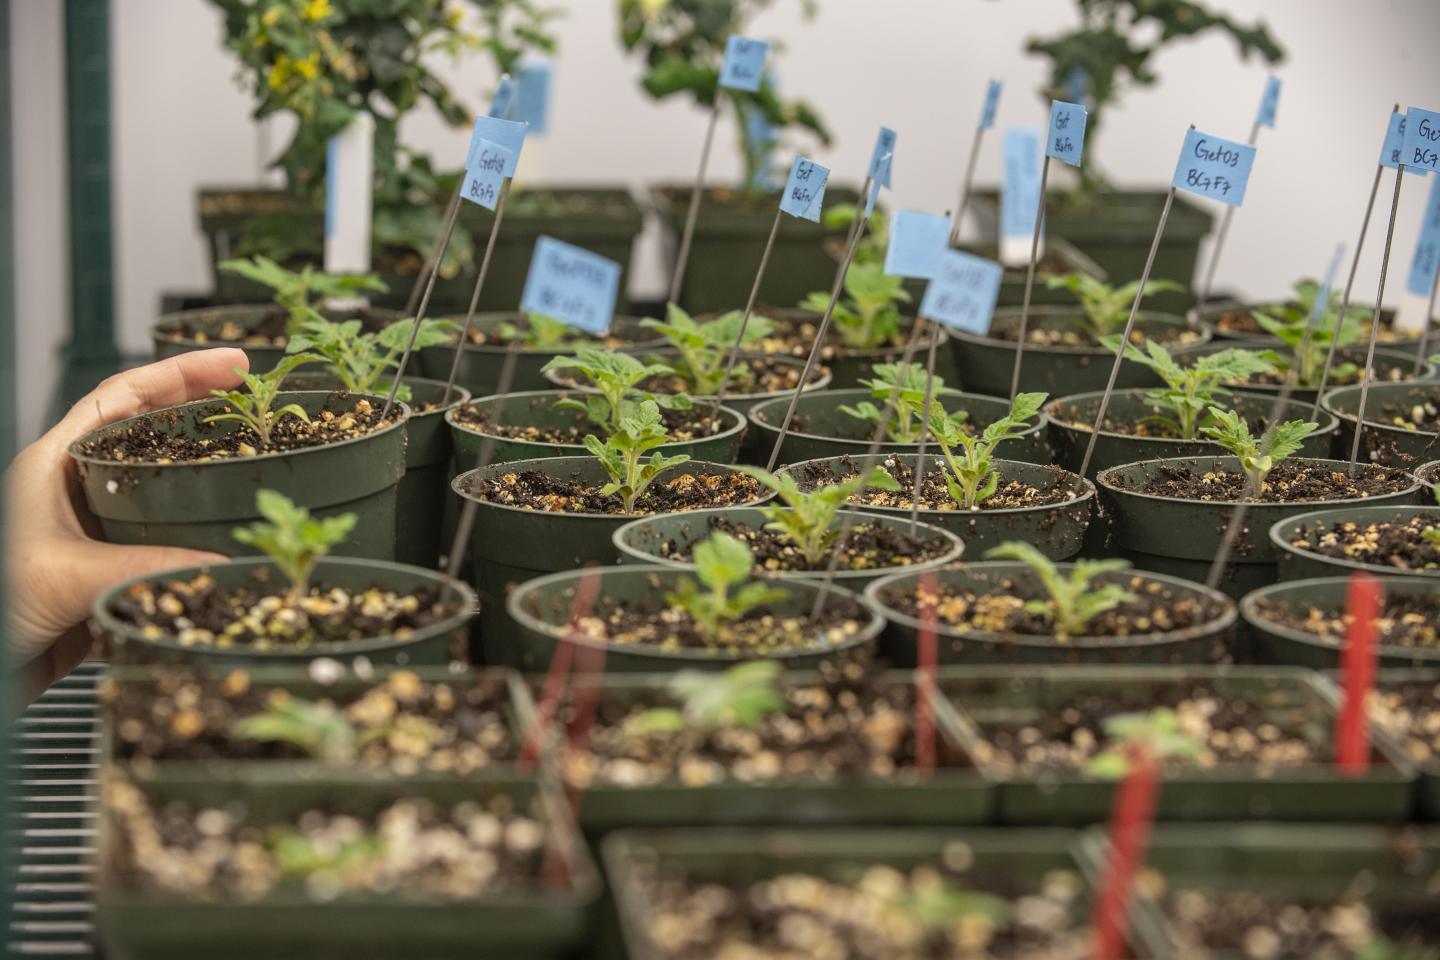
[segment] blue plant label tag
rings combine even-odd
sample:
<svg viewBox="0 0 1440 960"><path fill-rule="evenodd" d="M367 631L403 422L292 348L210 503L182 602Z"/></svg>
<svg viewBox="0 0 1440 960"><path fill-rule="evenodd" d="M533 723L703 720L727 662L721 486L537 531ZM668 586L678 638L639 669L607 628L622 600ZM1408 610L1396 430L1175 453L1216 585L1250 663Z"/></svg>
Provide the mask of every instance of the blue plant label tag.
<svg viewBox="0 0 1440 960"><path fill-rule="evenodd" d="M763 80L765 61L770 47L770 43L731 34L727 39L719 80L719 86L753 93L758 91Z"/></svg>
<svg viewBox="0 0 1440 960"><path fill-rule="evenodd" d="M503 177L514 177L527 131L526 124L493 117L476 117L467 154L466 170L475 164L480 148L480 144L487 141L508 151L510 155L507 159Z"/></svg>
<svg viewBox="0 0 1440 960"><path fill-rule="evenodd" d="M1408 278L1407 291L1418 296L1428 297L1434 287L1437 270L1440 266L1440 176L1432 180L1428 200L1424 212L1420 233Z"/></svg>
<svg viewBox="0 0 1440 960"><path fill-rule="evenodd" d="M1066 77L1066 95L1073 104L1088 104L1090 100L1090 87L1089 76L1083 68L1076 66L1071 68Z"/></svg>
<svg viewBox="0 0 1440 960"><path fill-rule="evenodd" d="M988 81L979 125L980 129L989 129L993 127L1003 86L1002 81L992 79Z"/></svg>
<svg viewBox="0 0 1440 960"><path fill-rule="evenodd" d="M509 119L514 108L516 95L516 85L510 74L503 74L500 78L489 109L488 116L499 119Z"/></svg>
<svg viewBox="0 0 1440 960"><path fill-rule="evenodd" d="M504 172L511 159L511 151L501 146L482 139L477 154L466 168L464 184L461 193L462 198L491 210L495 209L504 179Z"/></svg>
<svg viewBox="0 0 1440 960"><path fill-rule="evenodd" d="M548 130L548 114L552 67L548 60L538 59L522 65L517 81L513 116L515 120L527 124L529 134L546 134Z"/></svg>
<svg viewBox="0 0 1440 960"><path fill-rule="evenodd" d="M1087 116L1085 107L1079 104L1052 100L1046 150L1048 156L1074 166L1081 165Z"/></svg>
<svg viewBox="0 0 1440 960"><path fill-rule="evenodd" d="M941 256L947 248L950 229L949 220L946 216L903 210L895 213L891 221L883 270L886 274L904 277L928 279L934 277Z"/></svg>
<svg viewBox="0 0 1440 960"><path fill-rule="evenodd" d="M891 163L894 155L886 152L880 159L878 171L871 180L870 190L867 196L864 216L867 221L873 212L879 192L883 183L888 182Z"/></svg>
<svg viewBox="0 0 1440 960"><path fill-rule="evenodd" d="M827 168L813 161L797 155L794 159L780 201L780 209L791 216L819 223L829 172Z"/></svg>
<svg viewBox="0 0 1440 960"><path fill-rule="evenodd" d="M551 317L592 334L604 334L609 329L617 296L621 271L619 264L591 252L548 236L541 236L537 241L528 271L520 305L521 310Z"/></svg>
<svg viewBox="0 0 1440 960"><path fill-rule="evenodd" d="M1400 162L1407 170L1416 169L1428 172L1440 169L1440 113L1411 106L1407 112Z"/></svg>
<svg viewBox="0 0 1440 960"><path fill-rule="evenodd" d="M1325 277L1312 306L1309 321L1312 326L1320 321L1328 307L1333 287L1334 281L1344 254L1345 247L1342 243L1336 249L1328 266Z"/></svg>
<svg viewBox="0 0 1440 960"><path fill-rule="evenodd" d="M1172 186L1199 196L1210 198L1239 208L1242 204L1256 152L1254 147L1220 138L1191 128L1187 132L1172 181Z"/></svg>
<svg viewBox="0 0 1440 960"><path fill-rule="evenodd" d="M1004 173L1001 192L1001 233L1003 238L1028 238L1032 236L1039 202L1040 164L1040 132L1031 128L1012 128L1005 131L1003 147L1004 155Z"/></svg>
<svg viewBox="0 0 1440 960"><path fill-rule="evenodd" d="M1256 124L1274 129L1276 121L1276 115L1281 86L1281 79L1272 73L1267 80L1258 111Z"/></svg>
<svg viewBox="0 0 1440 960"><path fill-rule="evenodd" d="M897 139L896 131L886 127L881 127L874 146L867 174L871 179L877 181L887 189L891 189L891 163ZM882 170L882 160L885 161ZM890 159L886 160L888 154Z"/></svg>
<svg viewBox="0 0 1440 960"><path fill-rule="evenodd" d="M979 335L988 333L1002 278L1002 268L1000 264L960 251L944 249L939 259L936 272L927 285L919 310L920 315L957 329Z"/></svg>

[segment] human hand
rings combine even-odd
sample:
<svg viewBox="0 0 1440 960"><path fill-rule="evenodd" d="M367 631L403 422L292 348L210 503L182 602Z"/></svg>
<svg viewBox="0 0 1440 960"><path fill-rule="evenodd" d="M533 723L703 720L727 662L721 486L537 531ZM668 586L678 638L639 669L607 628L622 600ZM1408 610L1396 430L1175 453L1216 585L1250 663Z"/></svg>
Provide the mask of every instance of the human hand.
<svg viewBox="0 0 1440 960"><path fill-rule="evenodd" d="M20 453L5 472L7 552L8 652L11 668L26 670L27 700L73 670L88 654L93 641L86 622L95 597L119 581L174 567L223 562L221 555L179 548L107 544L94 538L99 526L86 507L74 463L67 453L69 445L94 429L146 412L204 398L213 390L231 388L241 381L236 369L248 370L248 357L238 348L219 348L187 353L111 376L73 406L63 420Z"/></svg>

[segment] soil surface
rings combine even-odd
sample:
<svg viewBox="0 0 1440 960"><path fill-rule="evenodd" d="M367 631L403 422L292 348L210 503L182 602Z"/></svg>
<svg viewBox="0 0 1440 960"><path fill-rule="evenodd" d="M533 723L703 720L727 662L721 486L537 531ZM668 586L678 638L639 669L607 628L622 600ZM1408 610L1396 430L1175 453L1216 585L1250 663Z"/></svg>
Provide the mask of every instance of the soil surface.
<svg viewBox="0 0 1440 960"><path fill-rule="evenodd" d="M1378 405L1378 411L1367 402L1367 413L1366 422L1422 433L1440 433L1440 386L1419 386L1405 402L1386 402Z"/></svg>
<svg viewBox="0 0 1440 960"><path fill-rule="evenodd" d="M260 437L250 426L227 420L211 424L197 423L191 432L172 432L182 416L173 409L147 415L122 430L106 430L96 438L75 443L73 449L82 456L110 462L162 464L206 462L311 448L361 437L396 421L395 414L382 421L381 414L364 396L353 400L350 395L339 391L326 400L324 409L308 423L292 414L281 415L272 425L268 446L261 447ZM233 411L228 402L214 401L214 414ZM288 401L282 392L273 409L278 409Z"/></svg>
<svg viewBox="0 0 1440 960"><path fill-rule="evenodd" d="M911 536L905 531L868 521L856 521L847 535L838 570L873 570L882 568L905 567L936 559L949 551L951 544L941 536ZM712 517L709 521L709 529L723 531L746 542L755 558L755 573L822 571L828 569L829 558L812 565L785 535L762 526L758 528L722 517ZM665 558L689 562L692 555L687 547L673 539L660 546L659 555Z"/></svg>
<svg viewBox="0 0 1440 960"><path fill-rule="evenodd" d="M1382 678L1370 695L1368 706L1371 720L1402 744L1411 760L1429 772L1440 772L1440 680L1391 680Z"/></svg>
<svg viewBox="0 0 1440 960"><path fill-rule="evenodd" d="M1206 321L1220 331L1231 335L1254 335L1275 340L1257 321L1252 310L1246 306L1223 311L1218 317ZM1377 342L1386 343L1416 340L1417 331L1398 331L1394 329L1394 313L1382 312L1379 331L1376 336ZM1368 340L1371 321L1367 318L1364 322L1363 339ZM1440 331L1440 324L1432 324L1432 331ZM1333 324L1335 318L1331 317L1329 322Z"/></svg>
<svg viewBox="0 0 1440 960"><path fill-rule="evenodd" d="M250 822L242 805L200 809L179 800L158 806L137 787L116 776L104 785L104 809L113 826L109 856L121 883L131 888L195 900L251 900L273 894L327 901L349 895L403 893L410 898L462 900L532 891L539 886L547 829L536 816L515 810L509 796L495 796L486 802L466 801L445 810L424 799L401 799L371 817L358 817L315 809L283 822Z"/></svg>
<svg viewBox="0 0 1440 960"><path fill-rule="evenodd" d="M1319 556L1411 571L1423 570L1440 571L1440 542L1428 539L1424 535L1427 530L1440 530L1440 517L1417 515L1407 520L1379 520L1362 523L1350 521L1303 527L1288 541L1294 547Z"/></svg>
<svg viewBox="0 0 1440 960"><path fill-rule="evenodd" d="M467 340L470 345L479 346L504 347L519 339L521 343L521 349L552 349L557 353L570 353L577 344L612 349L620 349L645 339L655 340L653 336L641 337L620 335L612 331L603 336L596 336L576 329L569 333L559 342L544 348L526 346L522 337L506 336L509 330L502 331L499 323L484 329L472 323ZM522 315L518 314L508 319L508 323L521 333L528 331L528 320ZM448 318L464 329L464 315ZM459 333L451 336L451 343L458 341Z"/></svg>
<svg viewBox="0 0 1440 960"><path fill-rule="evenodd" d="M752 354L743 354L734 367L726 393L730 396L785 393L794 391L800 382L803 366L778 359ZM672 395L682 393L693 393L692 387L679 374L647 377L637 385L637 389L659 395ZM556 378L563 386L581 388L589 387L587 379L573 369L556 371ZM812 384L829 372L818 363L806 384ZM671 363L673 358L659 357L658 362Z"/></svg>
<svg viewBox="0 0 1440 960"><path fill-rule="evenodd" d="M538 470L522 470L472 482L468 492L487 502L544 512L623 515L623 502L619 494L600 494L601 484L588 485L567 477L560 477ZM636 515L657 514L708 508L746 505L758 499L765 492L755 479L739 472L716 475L688 473L682 464L653 482L636 502Z"/></svg>
<svg viewBox="0 0 1440 960"><path fill-rule="evenodd" d="M234 670L215 680L180 672L164 672L143 681L103 681L99 698L106 705L118 756L138 766L161 762L288 761L314 759L341 765L385 768L400 776L426 772L464 775L514 760L519 750L509 719L510 696L503 678L483 674L440 683L422 680L413 672L401 670L367 688L347 684L342 690L307 690L297 693L254 682L246 670ZM313 705L317 726L335 724L351 733L334 739L329 750L311 750L287 741L255 739L236 730L236 725L252 717L306 704Z"/></svg>
<svg viewBox="0 0 1440 960"><path fill-rule="evenodd" d="M206 572L185 580L164 580L137 583L112 600L109 612L122 623L138 628L149 639L169 638L182 646L251 647L257 650L303 649L317 643L336 643L381 637L405 640L419 630L459 614L461 606L453 599L444 602L433 587L401 594L376 585L362 592L314 585L298 600L288 595L289 585L262 566L248 584L236 587L222 587Z"/></svg>
<svg viewBox="0 0 1440 960"><path fill-rule="evenodd" d="M776 326L772 333L747 347L752 352L781 354L803 360L808 358L818 333L821 318L816 316L797 319L791 316L770 314L761 310ZM832 327L819 355L820 363L847 356L851 352L836 333L832 321ZM865 352L890 350L902 353L910 334L909 324L888 341L869 348ZM929 342L922 335L921 346Z"/></svg>
<svg viewBox="0 0 1440 960"><path fill-rule="evenodd" d="M468 405L460 408L455 417L457 423L475 432L521 441L580 446L588 433L602 436L599 426L591 422L579 411L574 412L574 424L567 426L544 426L512 422L493 424L493 409ZM687 411L661 409L660 414L671 443L686 442L713 436L726 427L726 420L709 417L709 407L699 405ZM502 415L506 421L524 420L525 411L508 404Z"/></svg>
<svg viewBox="0 0 1440 960"><path fill-rule="evenodd" d="M1006 479L1002 472L996 492L977 506L979 511L1050 506L1073 502L1083 495L1078 486L1071 486L1073 476L1058 467L1052 467L1054 482L1042 488L1017 480ZM850 502L864 506L909 509L913 503L914 470L893 458L882 458L876 462L901 484L900 492L867 488L852 496ZM921 490L921 509L955 511L963 509L949 494L942 469L928 466L936 461L927 457L927 467ZM827 465L811 464L796 475L799 486L806 491L835 481ZM848 455L839 461L848 471L838 479L843 480L858 473L858 467Z"/></svg>
<svg viewBox="0 0 1440 960"><path fill-rule="evenodd" d="M988 877L980 867L972 872L973 852L962 842L952 841L941 850L938 862L901 870L884 864L838 863L826 876L792 872L746 882L717 882L707 876L688 877L681 866L643 857L636 866L646 903L645 924L659 956L671 960L881 960L954 960L958 958L1022 958L1026 960L1083 960L1093 948L1082 896L1084 885L1077 872L1053 869L1024 887L1009 878Z"/></svg>
<svg viewBox="0 0 1440 960"><path fill-rule="evenodd" d="M269 306L256 323L241 323L232 318L232 312L219 310L213 312L193 313L183 318L174 326L156 331L162 339L178 342L188 340L198 343L283 348L288 344L287 325L289 318L289 311L279 306ZM389 313L379 314L361 310L357 311L325 311L326 318L338 322L344 319L361 319L365 330L374 332L399 318Z"/></svg>
<svg viewBox="0 0 1440 960"><path fill-rule="evenodd" d="M1227 387L1250 387L1261 386L1278 388L1284 385L1287 374L1280 371L1256 373L1247 379L1238 379L1226 381ZM1358 385L1361 381L1361 369L1358 363L1352 365L1354 369L1337 369L1342 361L1338 352L1336 366L1326 379L1326 389L1339 386ZM1407 379L1410 375L1408 366L1372 369L1370 380L1372 384L1378 382L1399 382ZM1308 389L1312 391L1319 387L1319 376L1317 372L1314 383L1299 385L1298 389Z"/></svg>
<svg viewBox="0 0 1440 960"><path fill-rule="evenodd" d="M1106 352L1084 327L1078 308L1073 319L1030 316L1025 336L1027 346L1035 346ZM1201 333L1178 326L1166 326L1143 329L1139 321L1131 333L1130 340L1138 346L1150 341L1162 344L1170 348L1197 343L1202 339ZM1018 316L998 318L992 325L987 338L1015 343L1018 339L1019 325ZM1114 332L1121 333L1124 324Z"/></svg>
<svg viewBox="0 0 1440 960"><path fill-rule="evenodd" d="M1147 439L1172 440L1182 440L1178 432L1168 425L1149 419L1118 419L1112 412L1113 408L1107 408L1107 413L1102 425L1102 432ZM1053 421L1070 429L1089 433L1093 428L1097 404L1067 404L1061 403L1047 409ZM1245 420L1253 435L1261 435L1268 427L1268 417L1262 414ZM1203 436L1197 436L1183 442L1212 442ZM1153 416L1170 415L1157 407L1151 409Z"/></svg>
<svg viewBox="0 0 1440 960"><path fill-rule="evenodd" d="M989 591L982 593L957 585L937 583L938 594L933 597L920 586L902 593L892 589L883 596L886 605L919 620L924 608L934 603L938 623L955 629L1056 638L1062 644L1066 639L1063 634L1057 635L1055 621L1049 612L1026 610L1027 599L1044 596L1036 583L1021 584L1011 577L999 577ZM1121 639L1190 628L1213 622L1223 615L1227 607L1217 600L1201 596L1179 594L1157 580L1121 574L1107 576L1103 582L1118 583L1136 597L1091 619L1084 636Z"/></svg>
<svg viewBox="0 0 1440 960"><path fill-rule="evenodd" d="M1317 461L1289 458L1273 467L1253 503L1295 503L1364 498L1397 493L1413 485L1414 479L1405 470L1360 464L1352 477L1344 468L1336 469ZM1236 502L1246 498L1248 481L1242 470L1198 470L1193 464L1180 461L1163 462L1149 477L1114 476L1112 482L1120 489L1172 499L1226 502Z"/></svg>
<svg viewBox="0 0 1440 960"><path fill-rule="evenodd" d="M1380 645L1440 651L1440 592L1425 594L1396 594L1387 596L1381 617L1376 620L1377 640ZM1256 605L1256 613L1265 620L1308 633L1325 642L1342 645L1351 617L1332 608L1321 608L1307 602L1288 602L1268 598Z"/></svg>

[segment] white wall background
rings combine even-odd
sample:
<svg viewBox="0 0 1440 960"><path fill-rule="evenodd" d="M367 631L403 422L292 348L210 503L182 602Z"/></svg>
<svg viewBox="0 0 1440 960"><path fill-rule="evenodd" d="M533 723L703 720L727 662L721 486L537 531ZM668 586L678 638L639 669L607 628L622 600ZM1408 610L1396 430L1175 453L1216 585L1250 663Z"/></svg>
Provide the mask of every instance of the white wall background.
<svg viewBox="0 0 1440 960"><path fill-rule="evenodd" d="M779 0L749 31L786 45L776 64L784 91L817 104L835 132L834 147L813 153L846 180L859 180L878 124L899 131L892 206L942 211L951 204L987 77L1006 80L998 126L1041 124L1046 110L1036 94L1044 64L1021 52L1026 38L1074 21L1070 0L823 0L818 18L802 21L798 0ZM1336 242L1354 243L1391 103L1440 104L1440 1L1425 0L1210 0L1212 5L1246 21L1264 17L1289 52L1276 130L1264 130L1246 204L1236 220L1217 284L1256 297L1279 295L1300 275L1321 273ZM205 0L112 0L114 175L118 321L124 350L143 353L163 290L204 291L210 281L194 208L196 186L257 183L266 151L283 143L284 130L261 131L249 120L250 98L235 84L233 63L220 46L221 17ZM692 177L706 116L680 101L656 105L637 86L638 65L623 58L614 31L614 0L556 0L570 12L559 24L561 50L552 89L552 133L527 145L520 178L574 181L623 181L638 189L648 181ZM22 432L37 431L54 373L54 345L69 323L64 238L61 4L52 0L14 0L17 233L22 362ZM1258 63L1239 64L1228 40L1213 36L1171 47L1155 61L1162 83L1127 95L1089 150L1118 181L1152 185L1168 181L1186 124L1241 140L1248 134L1267 71ZM1388 301L1399 299L1428 184L1410 176L1401 199ZM408 118L402 135L411 143L459 163L467 133L447 129L431 114ZM446 74L474 106L495 79L489 65L474 57ZM656 242L647 235L634 276L635 293L663 290ZM1377 214L1356 295L1373 298L1384 216ZM733 127L724 125L710 169L717 180L738 176ZM979 182L996 182L1000 172L999 137L992 137L981 155Z"/></svg>

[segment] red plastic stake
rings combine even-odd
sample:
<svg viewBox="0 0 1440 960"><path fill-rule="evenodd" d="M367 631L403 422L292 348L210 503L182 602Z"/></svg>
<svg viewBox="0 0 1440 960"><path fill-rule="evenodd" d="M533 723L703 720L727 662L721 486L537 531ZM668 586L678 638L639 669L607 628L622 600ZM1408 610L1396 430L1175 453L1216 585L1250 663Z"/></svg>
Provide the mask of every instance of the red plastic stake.
<svg viewBox="0 0 1440 960"><path fill-rule="evenodd" d="M918 634L916 720L915 726L917 767L927 776L933 771L935 764L935 749L934 698L936 690L936 674L938 663L937 616L938 588L937 579L933 570L921 574L919 586L924 596L920 604L920 629Z"/></svg>
<svg viewBox="0 0 1440 960"><path fill-rule="evenodd" d="M1336 722L1335 738L1337 767L1345 775L1360 775L1368 772L1370 756L1369 726L1366 705L1374 683L1376 667L1376 621L1383 611L1380 583L1369 574L1358 572L1352 575L1347 586L1346 609L1348 620L1345 648L1342 653L1344 700Z"/></svg>
<svg viewBox="0 0 1440 960"><path fill-rule="evenodd" d="M1134 878L1144 859L1154 818L1159 785L1158 765L1149 750L1133 745L1130 750L1130 772L1117 790L1112 810L1109 832L1110 857L1106 867L1104 880L1095 903L1093 921L1095 936L1092 960L1119 960L1124 954Z"/></svg>
<svg viewBox="0 0 1440 960"><path fill-rule="evenodd" d="M517 762L522 771L532 768L538 760L541 745L558 709L561 696L575 656L578 622L588 615L599 593L600 575L592 568L587 568L579 583L571 608L567 634L557 645L547 670L535 721L528 733Z"/></svg>

